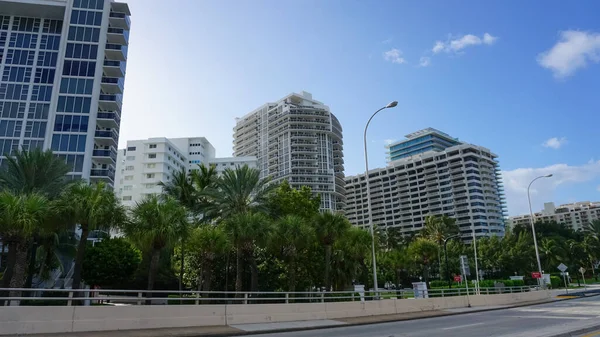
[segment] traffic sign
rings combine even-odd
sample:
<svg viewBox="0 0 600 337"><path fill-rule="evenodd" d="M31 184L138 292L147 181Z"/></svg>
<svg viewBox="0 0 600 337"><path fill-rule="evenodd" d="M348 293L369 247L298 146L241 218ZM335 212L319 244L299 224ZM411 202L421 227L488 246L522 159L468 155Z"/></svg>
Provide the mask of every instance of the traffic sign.
<svg viewBox="0 0 600 337"><path fill-rule="evenodd" d="M567 266L562 263L557 267L561 272L565 272L568 268Z"/></svg>
<svg viewBox="0 0 600 337"><path fill-rule="evenodd" d="M586 272L586 269L582 267L580 267L579 271L582 275L583 274Z"/></svg>
<svg viewBox="0 0 600 337"><path fill-rule="evenodd" d="M461 275L455 275L454 278L455 283L456 282L460 282L458 283L462 282L462 278Z"/></svg>
<svg viewBox="0 0 600 337"><path fill-rule="evenodd" d="M531 275L532 273L532 278L536 279L540 279L542 276L540 272L532 272Z"/></svg>

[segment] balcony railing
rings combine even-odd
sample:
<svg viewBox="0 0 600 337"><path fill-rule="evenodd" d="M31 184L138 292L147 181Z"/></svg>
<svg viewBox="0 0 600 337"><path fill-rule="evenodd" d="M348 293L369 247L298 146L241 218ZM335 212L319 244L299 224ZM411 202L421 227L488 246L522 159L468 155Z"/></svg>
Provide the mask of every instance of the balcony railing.
<svg viewBox="0 0 600 337"><path fill-rule="evenodd" d="M105 67L104 72L108 75L114 77L122 77L125 75L126 71L126 62L122 61L114 60L104 60L103 65Z"/></svg>
<svg viewBox="0 0 600 337"><path fill-rule="evenodd" d="M119 124L120 126L120 118L118 114L114 112L98 112L97 117L97 119L107 119L114 120L118 126Z"/></svg>
<svg viewBox="0 0 600 337"><path fill-rule="evenodd" d="M96 130L95 133L95 137L100 138L110 138L114 140L114 141L118 143L118 133L113 130Z"/></svg>
<svg viewBox="0 0 600 337"><path fill-rule="evenodd" d="M121 19L125 22L119 22L118 25L122 28L130 29L131 21L128 15L124 13L116 12L110 12L109 17L109 18L116 19L118 19L113 22L117 23L118 22L117 20Z"/></svg>
<svg viewBox="0 0 600 337"><path fill-rule="evenodd" d="M113 85L119 88L119 93L122 93L124 90L124 77L102 77L101 82L103 84L105 84L111 86Z"/></svg>
<svg viewBox="0 0 600 337"><path fill-rule="evenodd" d="M109 41L110 39L110 35L112 34L114 38L115 44L117 41L125 44L128 44L129 36L129 30L128 30L121 28L117 28L109 27L107 32L109 35Z"/></svg>
<svg viewBox="0 0 600 337"><path fill-rule="evenodd" d="M115 162L117 159L117 151L113 149L109 149L111 150L93 150L93 157L105 157L113 159Z"/></svg>
<svg viewBox="0 0 600 337"><path fill-rule="evenodd" d="M90 172L90 177L95 178L108 178L110 181L114 181L115 173L114 169L92 169Z"/></svg>

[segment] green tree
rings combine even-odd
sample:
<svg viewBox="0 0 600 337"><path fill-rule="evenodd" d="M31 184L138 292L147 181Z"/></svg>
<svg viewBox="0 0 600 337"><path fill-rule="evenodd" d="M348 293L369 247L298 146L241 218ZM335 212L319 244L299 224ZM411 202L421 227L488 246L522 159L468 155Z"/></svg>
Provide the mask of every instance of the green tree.
<svg viewBox="0 0 600 337"><path fill-rule="evenodd" d="M78 240L77 236L73 231L57 230L44 232L39 238L40 242L36 256L38 257L38 261L36 261L36 267L40 280L49 280L51 275L51 271L57 268L59 268L61 272L65 272L66 267L62 262L61 257L72 259L76 256L76 249Z"/></svg>
<svg viewBox="0 0 600 337"><path fill-rule="evenodd" d="M68 183L66 175L70 170L63 159L58 158L50 150L44 151L37 149L29 151L18 150L13 152L11 156L6 156L4 168L0 171L0 191L9 191L15 194L28 194L35 193L51 199L59 195ZM6 288L10 283L16 259L16 249L10 249L11 244L16 244L12 238L5 233L0 233L0 237L9 247L7 259L7 267L3 276L2 286ZM36 240L39 229L35 229L31 234L34 239L28 241L31 253L30 264L30 268L31 272L35 266L36 242L41 240ZM48 229L49 227L47 223L42 223L40 227ZM32 276L31 274L28 280L31 280Z"/></svg>
<svg viewBox="0 0 600 337"><path fill-rule="evenodd" d="M423 238L418 238L409 245L407 252L408 257L413 264L413 268L418 272L422 273L424 280L429 285L429 273L431 264L435 261L438 253L439 247L436 243L430 240Z"/></svg>
<svg viewBox="0 0 600 337"><path fill-rule="evenodd" d="M345 232L349 230L351 226L347 219L342 214L327 212L323 212L323 213L316 215L314 221L316 235L319 242L324 248L325 252L325 259L324 282L325 289L330 290L332 285L330 276L331 268L332 247L339 238L342 237Z"/></svg>
<svg viewBox="0 0 600 337"><path fill-rule="evenodd" d="M242 213L237 213L229 217L225 221L225 227L230 237L236 248L236 274L235 291L242 291L243 283L243 261L247 260L250 266L251 274L251 282L250 291L258 291L258 280L259 272L255 254L256 247L264 247L268 241L272 232L272 228L270 220L265 214L257 212L244 212Z"/></svg>
<svg viewBox="0 0 600 337"><path fill-rule="evenodd" d="M215 263L219 257L225 256L231 250L231 244L228 236L223 227L219 226L204 225L192 230L187 241L187 250L195 262L197 269L195 272L197 281L197 286L198 290L206 291L210 291L212 283L214 271L216 267Z"/></svg>
<svg viewBox="0 0 600 337"><path fill-rule="evenodd" d="M367 285L370 281L370 277L369 269L365 261L366 258L370 256L372 242L370 233L362 229L351 227L346 230L334 244L334 252L332 258L333 282L335 290L342 290L349 286L355 281L362 276L361 283Z"/></svg>
<svg viewBox="0 0 600 337"><path fill-rule="evenodd" d="M277 255L286 263L288 287L288 291L294 292L296 288L297 282L296 276L298 267L297 262L299 255L305 253L305 250L315 241L315 233L313 227L310 226L304 218L298 215L286 215L275 222L273 234L271 238L271 242L275 249Z"/></svg>
<svg viewBox="0 0 600 337"><path fill-rule="evenodd" d="M266 206L271 217L275 219L281 218L290 215L298 216L305 219L310 219L318 214L320 206L320 199L319 195L314 195L310 187L306 186L303 186L299 189L293 189L287 181L282 181L269 195L266 201Z"/></svg>
<svg viewBox="0 0 600 337"><path fill-rule="evenodd" d="M136 271L140 264L142 257L140 251L134 247L125 238L114 238L112 239L104 239L93 246L88 248L85 253L82 274L82 278L87 284L104 288L113 289L121 289L129 285L133 278Z"/></svg>
<svg viewBox="0 0 600 337"><path fill-rule="evenodd" d="M420 233L422 237L426 238L434 242L438 245L438 259L439 273L441 278L442 273L441 252L443 243L445 239L451 236L459 233L459 229L456 224L456 220L445 215L440 216L427 216L425 220L425 225L423 229Z"/></svg>
<svg viewBox="0 0 600 337"><path fill-rule="evenodd" d="M11 238L10 245L10 249L15 250L15 258L9 285L10 288L22 288L24 284L27 273L29 242L32 234L41 226L52 210L51 206L47 198L41 195L34 193L16 195L8 191L0 192L0 230L6 238ZM21 291L11 291L9 296L14 297L20 297Z"/></svg>
<svg viewBox="0 0 600 337"><path fill-rule="evenodd" d="M555 269L561 262L565 256L565 252L561 246L561 242L553 238L543 238L540 242L539 249L540 257L545 270L548 272Z"/></svg>
<svg viewBox="0 0 600 337"><path fill-rule="evenodd" d="M133 207L131 211L131 220L126 223L123 227L125 234L135 242L142 251L149 252L150 256L150 266L148 271L147 290L153 290L161 253L164 249L173 247L180 237L187 226L187 213L185 208L176 200L170 197L161 197L154 195L150 195Z"/></svg>
<svg viewBox="0 0 600 337"><path fill-rule="evenodd" d="M81 230L81 233L76 255L73 276L72 289L79 289L81 281L81 272L83 267L85 252L87 241L90 231L97 230L103 230L108 231L113 228L117 227L124 222L126 217L124 208L120 205L113 191L107 187L105 183L89 184L84 181L68 186L58 200L59 207L64 213L70 224L78 224Z"/></svg>
<svg viewBox="0 0 600 337"><path fill-rule="evenodd" d="M200 195L207 197L210 202L206 210L212 214L217 214L225 219L233 215L242 214L252 211L266 211L266 205L267 197L275 185L268 185L268 179L260 179L260 172L246 165L231 169L226 169L216 181L214 185L206 188Z"/></svg>

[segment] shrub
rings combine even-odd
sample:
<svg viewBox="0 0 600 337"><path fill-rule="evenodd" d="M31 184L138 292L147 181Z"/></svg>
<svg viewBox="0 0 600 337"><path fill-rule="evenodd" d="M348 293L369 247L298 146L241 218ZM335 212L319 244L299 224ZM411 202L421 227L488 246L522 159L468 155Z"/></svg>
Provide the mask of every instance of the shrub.
<svg viewBox="0 0 600 337"><path fill-rule="evenodd" d="M551 285L553 289L559 288L561 284L562 281L560 277L556 276L551 276L550 279Z"/></svg>
<svg viewBox="0 0 600 337"><path fill-rule="evenodd" d="M433 280L434 281L430 281L430 286L431 288L435 288L448 287L449 283L447 281Z"/></svg>

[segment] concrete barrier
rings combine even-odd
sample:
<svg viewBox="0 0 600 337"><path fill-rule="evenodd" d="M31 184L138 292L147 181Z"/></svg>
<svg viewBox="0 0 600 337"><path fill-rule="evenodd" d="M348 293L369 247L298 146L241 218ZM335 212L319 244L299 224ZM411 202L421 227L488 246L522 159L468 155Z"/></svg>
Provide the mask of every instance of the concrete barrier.
<svg viewBox="0 0 600 337"><path fill-rule="evenodd" d="M377 301L372 301L278 304L266 304L198 305L132 306L57 306L53 307L47 306L0 307L0 335L20 335L42 333L59 333L93 331L127 330L208 326L221 326L238 324L312 320L395 314L466 307L468 299L464 296L421 299L388 299ZM550 291L533 291L535 292L469 296L471 306L490 306L516 304L551 299Z"/></svg>

